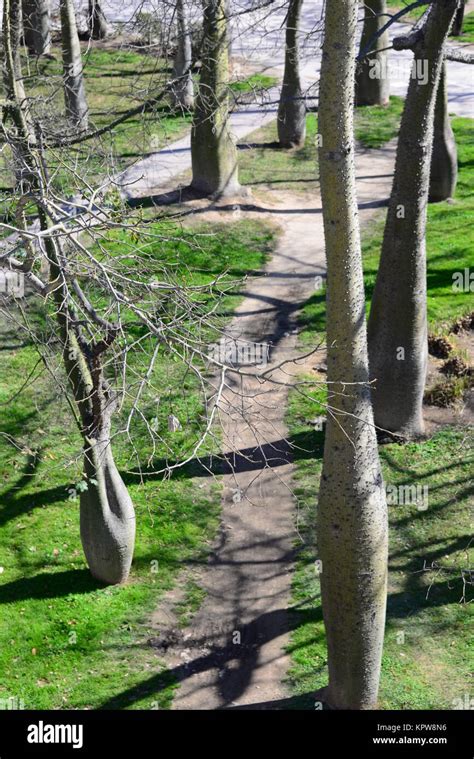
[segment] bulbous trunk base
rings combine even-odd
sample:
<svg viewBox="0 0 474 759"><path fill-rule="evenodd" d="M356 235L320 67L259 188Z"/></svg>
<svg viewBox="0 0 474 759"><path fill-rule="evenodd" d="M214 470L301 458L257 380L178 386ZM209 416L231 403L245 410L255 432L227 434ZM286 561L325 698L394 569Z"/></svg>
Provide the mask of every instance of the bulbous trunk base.
<svg viewBox="0 0 474 759"><path fill-rule="evenodd" d="M96 579L107 584L121 584L128 578L133 556L135 537L135 513L131 498L114 462L109 446L101 457L97 450L86 449L84 460L84 472L88 488L80 494L80 531L83 548L90 571Z"/></svg>

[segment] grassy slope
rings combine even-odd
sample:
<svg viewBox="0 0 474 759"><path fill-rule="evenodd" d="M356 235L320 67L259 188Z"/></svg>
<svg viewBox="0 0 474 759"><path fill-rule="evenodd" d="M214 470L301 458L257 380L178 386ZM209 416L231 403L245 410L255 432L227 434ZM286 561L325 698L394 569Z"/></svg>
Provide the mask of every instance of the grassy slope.
<svg viewBox="0 0 474 759"><path fill-rule="evenodd" d="M12 435L19 448L2 438L0 449L0 602L4 607L0 619L0 698L21 697L27 708L96 708L102 705L137 708L167 707L174 687L167 673L160 675L160 662L145 640L152 634L147 625L148 614L187 563L205 563L210 542L217 525L220 498L218 488L197 475L196 468L179 472L169 481L151 477L141 486L125 443L116 441L115 451L137 509L137 541L131 581L124 587L103 588L91 579L84 563L79 537L78 500L70 500L70 491L81 478L80 443L65 402L54 391L46 374L15 396L39 358L31 346L23 346L17 335L4 333L0 373L1 433ZM182 240L169 243L163 252L168 261L179 261L194 271L192 283L208 281L225 268L228 283L261 266L273 243L273 232L260 223L243 222L230 226L200 226L201 246L185 244L193 239L191 231L180 235ZM172 361L160 359L153 379L162 392L158 421L164 442L156 457L165 456L169 444L176 458L189 451L190 435L202 410L196 380L184 376L183 367ZM184 620L199 600L190 584L181 614ZM172 412L183 422L183 432L167 432L166 415ZM224 297L222 311L231 312L240 298L237 294ZM146 407L147 416L156 414L156 408ZM134 689L131 696L119 695L130 688Z"/></svg>
<svg viewBox="0 0 474 759"><path fill-rule="evenodd" d="M420 484L429 486L429 510L419 512L415 506L390 506L390 572L388 614L380 700L383 708L419 709L452 708L453 700L469 692L469 676L473 663L470 631L472 624L471 606L460 603L463 593L462 570L472 566L472 549L469 544L472 527L472 473L474 434L465 430L445 429L426 442L401 446L390 445L380 449L386 482L399 485ZM321 470L323 433L314 431L308 421L324 413L324 392L318 389L312 402L293 393L288 416L292 438L298 446L296 489L306 530L306 544L302 547L294 587L294 600L299 607L290 649L294 661L289 680L299 706L313 707L310 693L327 682L326 649L319 596L319 582L314 567L315 482ZM472 307L470 294L452 292L452 272L470 265L474 236L469 220L474 210L472 191L474 148L472 141L473 121L456 118L453 123L459 150L460 173L455 205L441 204L429 207L428 246L428 308L431 328L442 330L444 325ZM302 341L305 346L314 344L324 329L325 317L324 294L317 293L304 308ZM380 223L365 236L364 259L367 295L369 299L375 276L382 228Z"/></svg>

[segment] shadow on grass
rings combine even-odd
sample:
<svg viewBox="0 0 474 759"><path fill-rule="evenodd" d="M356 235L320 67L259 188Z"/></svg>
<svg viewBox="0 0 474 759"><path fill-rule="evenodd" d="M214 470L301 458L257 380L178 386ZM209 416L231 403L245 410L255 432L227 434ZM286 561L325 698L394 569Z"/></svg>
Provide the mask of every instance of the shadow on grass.
<svg viewBox="0 0 474 759"><path fill-rule="evenodd" d="M82 594L89 593L105 586L93 578L88 569L78 569L49 573L42 573L26 578L19 579L0 585L0 604L25 600L36 599L41 600L62 597L72 594Z"/></svg>

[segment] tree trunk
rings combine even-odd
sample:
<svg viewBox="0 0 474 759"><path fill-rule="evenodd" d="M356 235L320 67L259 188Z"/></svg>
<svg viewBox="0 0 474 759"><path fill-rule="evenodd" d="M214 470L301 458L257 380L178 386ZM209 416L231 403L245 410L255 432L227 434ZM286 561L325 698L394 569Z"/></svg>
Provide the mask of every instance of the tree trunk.
<svg viewBox="0 0 474 759"><path fill-rule="evenodd" d="M194 105L194 90L193 79L191 70L192 60L192 44L187 22L183 0L177 0L176 6L177 26L177 44L173 67L173 78L179 80L174 84L172 94L175 104L187 110L191 110Z"/></svg>
<svg viewBox="0 0 474 759"><path fill-rule="evenodd" d="M376 383L373 398L376 426L407 438L414 438L423 434L424 426L422 408L427 366L426 257L425 233L436 92L443 62L444 45L457 4L457 0L439 0L430 7L422 32L415 45L415 64L427 67L428 81L421 77L411 77L400 128L393 185L385 228L380 261L371 307L368 330L371 377Z"/></svg>
<svg viewBox="0 0 474 759"><path fill-rule="evenodd" d="M60 0L61 34L63 65L63 80L66 115L71 125L81 131L85 131L88 127L88 109L85 91L81 50L78 34L73 0Z"/></svg>
<svg viewBox="0 0 474 759"><path fill-rule="evenodd" d="M290 0L287 18L286 31L285 62L284 74L277 119L279 145L284 148L299 147L304 145L306 130L306 109L301 86L299 70L299 47L298 42L299 20L303 0Z"/></svg>
<svg viewBox="0 0 474 759"><path fill-rule="evenodd" d="M93 576L97 579L108 584L116 584L124 582L128 577L133 557L135 537L135 513L131 498L113 459L109 437L98 441L91 441L85 445L84 460L84 475L88 489L80 493L80 523L81 539L87 562Z"/></svg>
<svg viewBox="0 0 474 759"><path fill-rule="evenodd" d="M191 149L193 177L191 187L201 194L221 197L236 194L241 190L238 179L237 150L229 130L228 87L228 55L225 11L226 5L225 0L205 0L203 28L202 66L191 135Z"/></svg>
<svg viewBox="0 0 474 759"><path fill-rule="evenodd" d="M92 575L97 579L107 584L123 583L128 577L133 557L135 537L135 513L131 498L114 462L111 446L111 419L116 406L116 400L103 374L101 355L96 345L86 346L69 309L67 294L63 284L63 276L59 262L64 255L62 250L58 256L57 243L46 237L48 258L51 263L50 281L52 286L57 320L63 346L63 359L68 379L80 416L80 431L84 441L84 481L87 489L80 491L80 532L84 553Z"/></svg>
<svg viewBox="0 0 474 759"><path fill-rule="evenodd" d="M446 62L444 62L437 92L434 119L434 130L430 177L429 196L429 202L440 202L452 197L456 189L458 167L456 143L449 116L448 103Z"/></svg>
<svg viewBox="0 0 474 759"><path fill-rule="evenodd" d="M387 21L386 8L386 0L365 0L364 6L365 12L363 28L360 45L360 54L370 45L371 50L358 64L356 76L356 102L357 106L368 105L385 105L389 102L390 86L387 70L387 53L385 49L389 46L389 38L388 31L384 32L374 43L370 44L374 37Z"/></svg>
<svg viewBox="0 0 474 759"><path fill-rule="evenodd" d="M50 15L49 4L49 0L23 0L23 23L25 43L30 53L37 56L44 55L50 53L51 45Z"/></svg>
<svg viewBox="0 0 474 759"><path fill-rule="evenodd" d="M95 40L105 39L112 32L106 18L101 8L99 0L89 0L88 24L90 37Z"/></svg>
<svg viewBox="0 0 474 759"><path fill-rule="evenodd" d="M320 86L319 128L321 137L319 156L322 203L327 257L327 309L328 383L331 408L326 429L323 468L319 496L317 529L319 556L322 562L321 585L323 613L328 643L329 684L322 698L334 709L370 709L376 705L384 634L387 566L387 518L385 494L379 461L370 397L363 278L355 181L353 120L357 0L327 0Z"/></svg>
<svg viewBox="0 0 474 759"><path fill-rule="evenodd" d="M20 54L20 45L22 21L22 11L21 0L5 0L3 7L2 29L4 50L2 76L5 93L5 103L3 107L3 121L11 120L15 128L15 148L13 152L13 159L17 188L21 196L28 194L29 190L30 157L28 147L30 138L34 139L33 129L29 118L28 107L22 74Z"/></svg>
<svg viewBox="0 0 474 759"><path fill-rule="evenodd" d="M462 0L462 4L457 11L455 16L451 32L451 36L458 36L462 35L465 9L465 4L464 0Z"/></svg>

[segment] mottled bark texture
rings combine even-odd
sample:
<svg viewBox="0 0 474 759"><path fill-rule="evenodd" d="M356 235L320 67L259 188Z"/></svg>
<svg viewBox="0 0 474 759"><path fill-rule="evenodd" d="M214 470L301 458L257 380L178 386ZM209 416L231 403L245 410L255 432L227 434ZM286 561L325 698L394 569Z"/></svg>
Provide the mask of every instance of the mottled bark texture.
<svg viewBox="0 0 474 759"><path fill-rule="evenodd" d="M363 277L355 181L353 121L357 0L327 0L320 84L319 128L322 142L319 152L321 190L327 260L327 377L332 410L327 419L323 467L319 496L317 529L319 557L322 562L321 584L323 613L328 645L329 684L321 696L334 709L369 709L376 706L381 663L385 618L387 567L387 518L385 492L380 467L370 399Z"/></svg>
<svg viewBox="0 0 474 759"><path fill-rule="evenodd" d="M111 33L111 29L102 10L99 0L89 0L88 9L88 22L89 34L91 38L97 40L106 38Z"/></svg>
<svg viewBox="0 0 474 759"><path fill-rule="evenodd" d="M302 92L299 69L299 50L298 39L300 14L303 0L290 0L286 24L286 38L284 74L278 110L277 122L279 143L282 148L300 147L304 144L306 132L306 107Z"/></svg>
<svg viewBox="0 0 474 759"><path fill-rule="evenodd" d="M406 438L414 438L423 434L424 427L422 407L427 365L426 260L425 234L436 93L443 63L444 44L457 6L457 0L437 0L430 8L421 30L416 31L413 43L415 63L428 68L428 82L422 77L411 77L401 122L392 190L384 233L381 256L372 302L368 327L371 377L375 384L373 395L374 414L377 426ZM395 47L406 47L402 38L393 42Z"/></svg>
<svg viewBox="0 0 474 759"><path fill-rule="evenodd" d="M24 40L30 54L40 56L49 53L51 48L50 13L49 0L23 0L23 18Z"/></svg>
<svg viewBox="0 0 474 759"><path fill-rule="evenodd" d="M440 202L452 197L456 188L458 168L457 151L455 139L450 120L448 107L446 60L443 65L436 98L434 118L434 130L430 177L429 196L429 202Z"/></svg>
<svg viewBox="0 0 474 759"><path fill-rule="evenodd" d="M103 373L102 355L114 339L113 329L101 340L87 342L70 304L62 262L67 256L67 249L61 239L43 235L43 243L50 266L50 289L46 296L53 304L65 369L79 415L79 425L84 444L84 481L88 489L80 493L80 521L81 537L87 561L93 576L105 583L112 584L123 582L128 577L134 549L135 523L133 504L113 460L110 436L111 418L117 402ZM16 164L22 167L21 175L17 180L16 195L27 194L36 205L41 231L47 233L50 221L44 210L44 196L46 184L45 165L38 140L28 127L27 108L21 83L21 68L18 55L18 26L21 15L21 0L4 0L3 29L5 55L3 75L8 101L4 111L4 122L9 130ZM24 268L26 274L32 270L35 252L26 238ZM28 221L21 211L16 220L23 230L27 229Z"/></svg>
<svg viewBox="0 0 474 759"><path fill-rule="evenodd" d="M191 137L192 172L193 176L191 187L203 195L218 196L233 195L240 191L238 180L237 149L229 131L228 83L228 57L226 23L226 0L205 0L203 24L202 67L195 107Z"/></svg>
<svg viewBox="0 0 474 759"><path fill-rule="evenodd" d="M63 85L67 120L71 125L81 131L85 131L88 126L88 109L85 90L82 59L77 27L73 0L60 0L61 39L63 66Z"/></svg>
<svg viewBox="0 0 474 759"><path fill-rule="evenodd" d="M390 86L387 70L387 54L386 50L389 46L389 36L387 31L374 40L375 36L388 20L385 0L364 0L364 23L361 38L359 54L363 54L366 49L370 48L369 52L358 63L356 75L356 105L385 105L389 102Z"/></svg>
<svg viewBox="0 0 474 759"><path fill-rule="evenodd" d="M175 104L180 107L189 110L193 108L194 104L194 90L193 79L191 70L192 60L192 43L183 0L177 0L176 5L176 25L177 29L176 44L176 50L173 63L173 79L178 80L173 84L172 96Z"/></svg>

